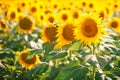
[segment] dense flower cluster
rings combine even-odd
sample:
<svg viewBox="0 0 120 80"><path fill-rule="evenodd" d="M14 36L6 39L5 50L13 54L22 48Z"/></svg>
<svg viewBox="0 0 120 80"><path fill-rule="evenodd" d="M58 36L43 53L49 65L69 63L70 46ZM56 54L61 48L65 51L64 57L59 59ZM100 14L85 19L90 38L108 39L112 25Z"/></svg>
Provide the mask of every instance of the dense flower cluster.
<svg viewBox="0 0 120 80"><path fill-rule="evenodd" d="M10 45L11 48L15 54L17 60L19 64L27 70L29 70L33 69L36 65L41 64L42 61L46 60L47 64L48 63L46 58L51 58L50 57L46 57L44 56L48 56L46 47L47 48L52 48L53 51L62 51L71 52L69 47L73 46L74 43L77 43L77 46L81 46L79 48L84 46L89 48L92 55L95 55L95 50L97 47L102 45L108 43L104 38L106 36L112 37L119 41L118 37L114 37L115 35L119 36L120 30L120 1L118 0L66 0L0 0L0 48L1 50L7 48L6 46ZM37 48L38 49L40 45L34 43L34 41L38 41L41 40L42 49L40 54L37 54L41 51L37 50L34 51L33 48ZM14 48L12 45L16 40L16 45ZM6 41L3 37L8 37ZM12 42L13 39L13 43L10 44L10 40ZM94 69L96 68L93 68L93 76L94 74ZM31 59L28 57L32 55ZM53 44L53 47L48 45L50 45ZM84 50L87 52L86 47ZM43 47L43 46L47 44L47 46ZM18 45L17 46L17 41L18 41ZM33 53L31 51L33 50ZM113 32L112 34L110 33ZM92 48L90 47L93 46ZM49 49L48 52L49 54Z"/></svg>

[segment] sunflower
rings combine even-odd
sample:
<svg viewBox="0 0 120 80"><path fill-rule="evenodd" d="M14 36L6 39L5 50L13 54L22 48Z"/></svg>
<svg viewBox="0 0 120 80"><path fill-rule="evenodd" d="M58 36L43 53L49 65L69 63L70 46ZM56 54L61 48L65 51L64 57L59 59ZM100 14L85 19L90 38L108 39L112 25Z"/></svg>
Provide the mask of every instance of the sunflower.
<svg viewBox="0 0 120 80"><path fill-rule="evenodd" d="M17 3L17 6L18 12L23 12L28 9L28 2L26 1L21 1Z"/></svg>
<svg viewBox="0 0 120 80"><path fill-rule="evenodd" d="M70 10L60 10L62 11L58 12L58 16L57 19L61 22L71 21L72 19L71 15L69 14L71 14Z"/></svg>
<svg viewBox="0 0 120 80"><path fill-rule="evenodd" d="M26 16L27 17L24 17L20 18L18 25L18 28L24 33L29 33L34 30L34 23L30 18Z"/></svg>
<svg viewBox="0 0 120 80"><path fill-rule="evenodd" d="M107 5L106 5L104 9L106 9L107 17L111 17L113 14L114 13L111 6Z"/></svg>
<svg viewBox="0 0 120 80"><path fill-rule="evenodd" d="M77 9L73 9L75 10L71 10L72 16L73 19L78 20L79 19L81 14L83 13Z"/></svg>
<svg viewBox="0 0 120 80"><path fill-rule="evenodd" d="M42 38L44 42L51 42L56 41L57 37L56 38L57 30L57 26L52 24L50 24L45 27L43 27L42 34Z"/></svg>
<svg viewBox="0 0 120 80"><path fill-rule="evenodd" d="M74 8L72 1L73 2L72 0L71 1L69 0L64 1L61 0L61 10L70 10Z"/></svg>
<svg viewBox="0 0 120 80"><path fill-rule="evenodd" d="M28 70L29 70L34 67L34 66L40 62L39 57L38 55L33 56L33 58L31 59L27 59L28 55L30 51L31 50L25 50L23 51L18 54L18 61L22 67L24 67Z"/></svg>
<svg viewBox="0 0 120 80"><path fill-rule="evenodd" d="M36 4L38 4L38 7L40 10L41 11L46 9L46 5L49 3L46 1L40 1Z"/></svg>
<svg viewBox="0 0 120 80"><path fill-rule="evenodd" d="M114 19L109 20L108 25L109 28L114 28L112 29L116 32L120 32L120 18L116 17L112 18Z"/></svg>
<svg viewBox="0 0 120 80"><path fill-rule="evenodd" d="M102 23L101 24L101 19L97 17L99 16L95 15L94 16L90 14L85 14L81 16L81 20L80 20L77 22L78 26L79 27L76 27L74 32L75 36L76 39L79 40L81 41L79 42L86 44L84 45L89 45L93 43L93 44L97 44L101 38L103 33L104 33L104 29Z"/></svg>
<svg viewBox="0 0 120 80"><path fill-rule="evenodd" d="M0 8L5 8L5 2L4 1L0 1Z"/></svg>
<svg viewBox="0 0 120 80"><path fill-rule="evenodd" d="M115 2L114 0L113 7L113 11L116 11L120 10L120 2L118 1Z"/></svg>
<svg viewBox="0 0 120 80"><path fill-rule="evenodd" d="M38 5L36 4L38 3L31 3L29 6L28 12L29 10L30 15L35 16L36 16L37 13L39 13L39 9L40 9Z"/></svg>
<svg viewBox="0 0 120 80"><path fill-rule="evenodd" d="M94 1L90 1L88 0L88 4L87 9L88 11L93 12L95 9L97 3L93 0Z"/></svg>
<svg viewBox="0 0 120 80"><path fill-rule="evenodd" d="M73 35L74 31L74 28L77 26L71 22L67 22L59 26L57 32L58 32L56 36L59 37L57 39L57 43L55 47L55 49L62 47L68 44L74 40L74 33Z"/></svg>
<svg viewBox="0 0 120 80"><path fill-rule="evenodd" d="M82 10L86 10L88 5L88 1L86 0L81 0L79 5Z"/></svg>
<svg viewBox="0 0 120 80"><path fill-rule="evenodd" d="M17 8L13 8L13 6L11 6L7 11L7 13L5 15L8 20L14 21L18 21L18 13Z"/></svg>
<svg viewBox="0 0 120 80"><path fill-rule="evenodd" d="M45 14L47 14L45 15L52 13L52 10L51 10L47 8L44 10L43 9L44 13Z"/></svg>
<svg viewBox="0 0 120 80"><path fill-rule="evenodd" d="M98 18L102 18L102 20L107 20L105 19L109 16L107 16L107 12L105 8L106 7L97 7L96 12L95 13L100 17Z"/></svg>
<svg viewBox="0 0 120 80"><path fill-rule="evenodd" d="M45 18L46 16L44 12L37 13L37 16L35 17L36 23L38 26L44 25L45 21Z"/></svg>
<svg viewBox="0 0 120 80"><path fill-rule="evenodd" d="M3 32L7 32L8 28L7 24L4 22L6 21L0 20L0 29L4 30L3 31Z"/></svg>
<svg viewBox="0 0 120 80"><path fill-rule="evenodd" d="M56 14L52 13L48 13L50 14L46 14L45 19L45 23L47 24L51 23L55 23L56 19Z"/></svg>
<svg viewBox="0 0 120 80"><path fill-rule="evenodd" d="M50 5L51 9L56 10L54 11L58 11L61 7L61 4L58 4L58 1L52 0L54 1L51 1Z"/></svg>
<svg viewBox="0 0 120 80"><path fill-rule="evenodd" d="M24 14L26 13L19 12L18 15L18 23L19 21L19 20L28 15Z"/></svg>

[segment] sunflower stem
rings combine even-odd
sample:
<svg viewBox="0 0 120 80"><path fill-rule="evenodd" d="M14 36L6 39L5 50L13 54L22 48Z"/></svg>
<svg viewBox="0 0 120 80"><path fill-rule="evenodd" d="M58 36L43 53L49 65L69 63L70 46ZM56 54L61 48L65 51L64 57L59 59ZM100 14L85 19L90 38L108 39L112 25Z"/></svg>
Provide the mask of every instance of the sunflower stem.
<svg viewBox="0 0 120 80"><path fill-rule="evenodd" d="M92 80L95 80L95 67L93 65L93 69Z"/></svg>
<svg viewBox="0 0 120 80"><path fill-rule="evenodd" d="M93 46L92 50L92 54L95 55L95 47L93 43L92 48Z"/></svg>
<svg viewBox="0 0 120 80"><path fill-rule="evenodd" d="M95 66L93 66L93 71L92 76L92 80L95 80L95 75L96 71L95 70ZM93 43L92 47L93 46L92 50L92 54L95 55L95 45Z"/></svg>

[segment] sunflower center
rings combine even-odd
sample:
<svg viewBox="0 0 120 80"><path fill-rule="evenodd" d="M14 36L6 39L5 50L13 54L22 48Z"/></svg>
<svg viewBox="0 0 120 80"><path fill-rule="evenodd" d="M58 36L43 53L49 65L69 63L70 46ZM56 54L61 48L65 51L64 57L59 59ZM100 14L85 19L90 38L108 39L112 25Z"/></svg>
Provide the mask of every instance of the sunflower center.
<svg viewBox="0 0 120 80"><path fill-rule="evenodd" d="M21 12L20 8L17 8L17 11L20 12Z"/></svg>
<svg viewBox="0 0 120 80"><path fill-rule="evenodd" d="M118 7L116 3L114 6L114 8L117 8Z"/></svg>
<svg viewBox="0 0 120 80"><path fill-rule="evenodd" d="M73 17L77 19L79 16L77 12L76 11L73 15Z"/></svg>
<svg viewBox="0 0 120 80"><path fill-rule="evenodd" d="M104 19L104 13L102 11L99 15L99 17Z"/></svg>
<svg viewBox="0 0 120 80"><path fill-rule="evenodd" d="M15 16L15 12L12 12L10 16L13 20L14 19L16 15Z"/></svg>
<svg viewBox="0 0 120 80"><path fill-rule="evenodd" d="M3 29L6 28L5 22L4 24L1 20L1 26Z"/></svg>
<svg viewBox="0 0 120 80"><path fill-rule="evenodd" d="M36 7L32 7L31 10L34 14L37 10Z"/></svg>
<svg viewBox="0 0 120 80"><path fill-rule="evenodd" d="M55 27L49 27L47 28L46 28L45 32L45 36L51 41L49 42L55 41L57 39L56 36L57 32L57 28Z"/></svg>
<svg viewBox="0 0 120 80"><path fill-rule="evenodd" d="M109 11L110 12L108 8L106 8L107 15L108 13L109 15Z"/></svg>
<svg viewBox="0 0 120 80"><path fill-rule="evenodd" d="M85 6L87 4L84 2L83 1L82 6Z"/></svg>
<svg viewBox="0 0 120 80"><path fill-rule="evenodd" d="M55 10L57 8L57 4L55 4L54 6Z"/></svg>
<svg viewBox="0 0 120 80"><path fill-rule="evenodd" d="M21 4L24 8L25 4L25 3L21 3Z"/></svg>
<svg viewBox="0 0 120 80"><path fill-rule="evenodd" d="M62 18L64 21L68 19L68 18L67 14L64 14L63 13Z"/></svg>
<svg viewBox="0 0 120 80"><path fill-rule="evenodd" d="M44 6L40 5L40 9L44 8L42 7Z"/></svg>
<svg viewBox="0 0 120 80"><path fill-rule="evenodd" d="M118 27L118 23L115 21L114 20L111 24L111 27L114 28Z"/></svg>
<svg viewBox="0 0 120 80"><path fill-rule="evenodd" d="M31 59L27 59L28 53L23 53L21 56L22 60L27 64L35 64L36 60L36 56L35 56Z"/></svg>
<svg viewBox="0 0 120 80"><path fill-rule="evenodd" d="M5 16L6 17L8 12L6 10L4 14Z"/></svg>
<svg viewBox="0 0 120 80"><path fill-rule="evenodd" d="M53 23L54 22L54 18L53 17L49 17L48 19L50 23Z"/></svg>
<svg viewBox="0 0 120 80"><path fill-rule="evenodd" d="M40 19L43 20L45 18L42 16L40 16Z"/></svg>
<svg viewBox="0 0 120 80"><path fill-rule="evenodd" d="M91 2L89 5L90 8L93 8L93 4Z"/></svg>
<svg viewBox="0 0 120 80"><path fill-rule="evenodd" d="M47 10L46 9L45 14L51 13L51 11Z"/></svg>
<svg viewBox="0 0 120 80"><path fill-rule="evenodd" d="M24 29L25 30L30 30L32 27L32 21L29 19L25 17L26 18L21 19L19 22L20 28Z"/></svg>
<svg viewBox="0 0 120 80"><path fill-rule="evenodd" d="M69 41L75 40L74 39L74 35L73 34L74 30L72 30L76 27L72 25L74 24L69 24L65 25L65 27L63 29L63 34L62 34L65 39Z"/></svg>
<svg viewBox="0 0 120 80"><path fill-rule="evenodd" d="M82 28L82 33L87 37L94 37L97 33L98 32L97 25L95 21L91 19L86 19L85 23L83 23Z"/></svg>

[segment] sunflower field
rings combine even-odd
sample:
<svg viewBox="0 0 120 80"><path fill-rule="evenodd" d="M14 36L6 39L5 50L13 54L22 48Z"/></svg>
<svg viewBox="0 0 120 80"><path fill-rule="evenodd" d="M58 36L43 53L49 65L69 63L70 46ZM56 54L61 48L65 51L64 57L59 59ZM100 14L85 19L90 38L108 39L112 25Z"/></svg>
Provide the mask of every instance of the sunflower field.
<svg viewBox="0 0 120 80"><path fill-rule="evenodd" d="M120 80L120 0L0 0L0 80Z"/></svg>

